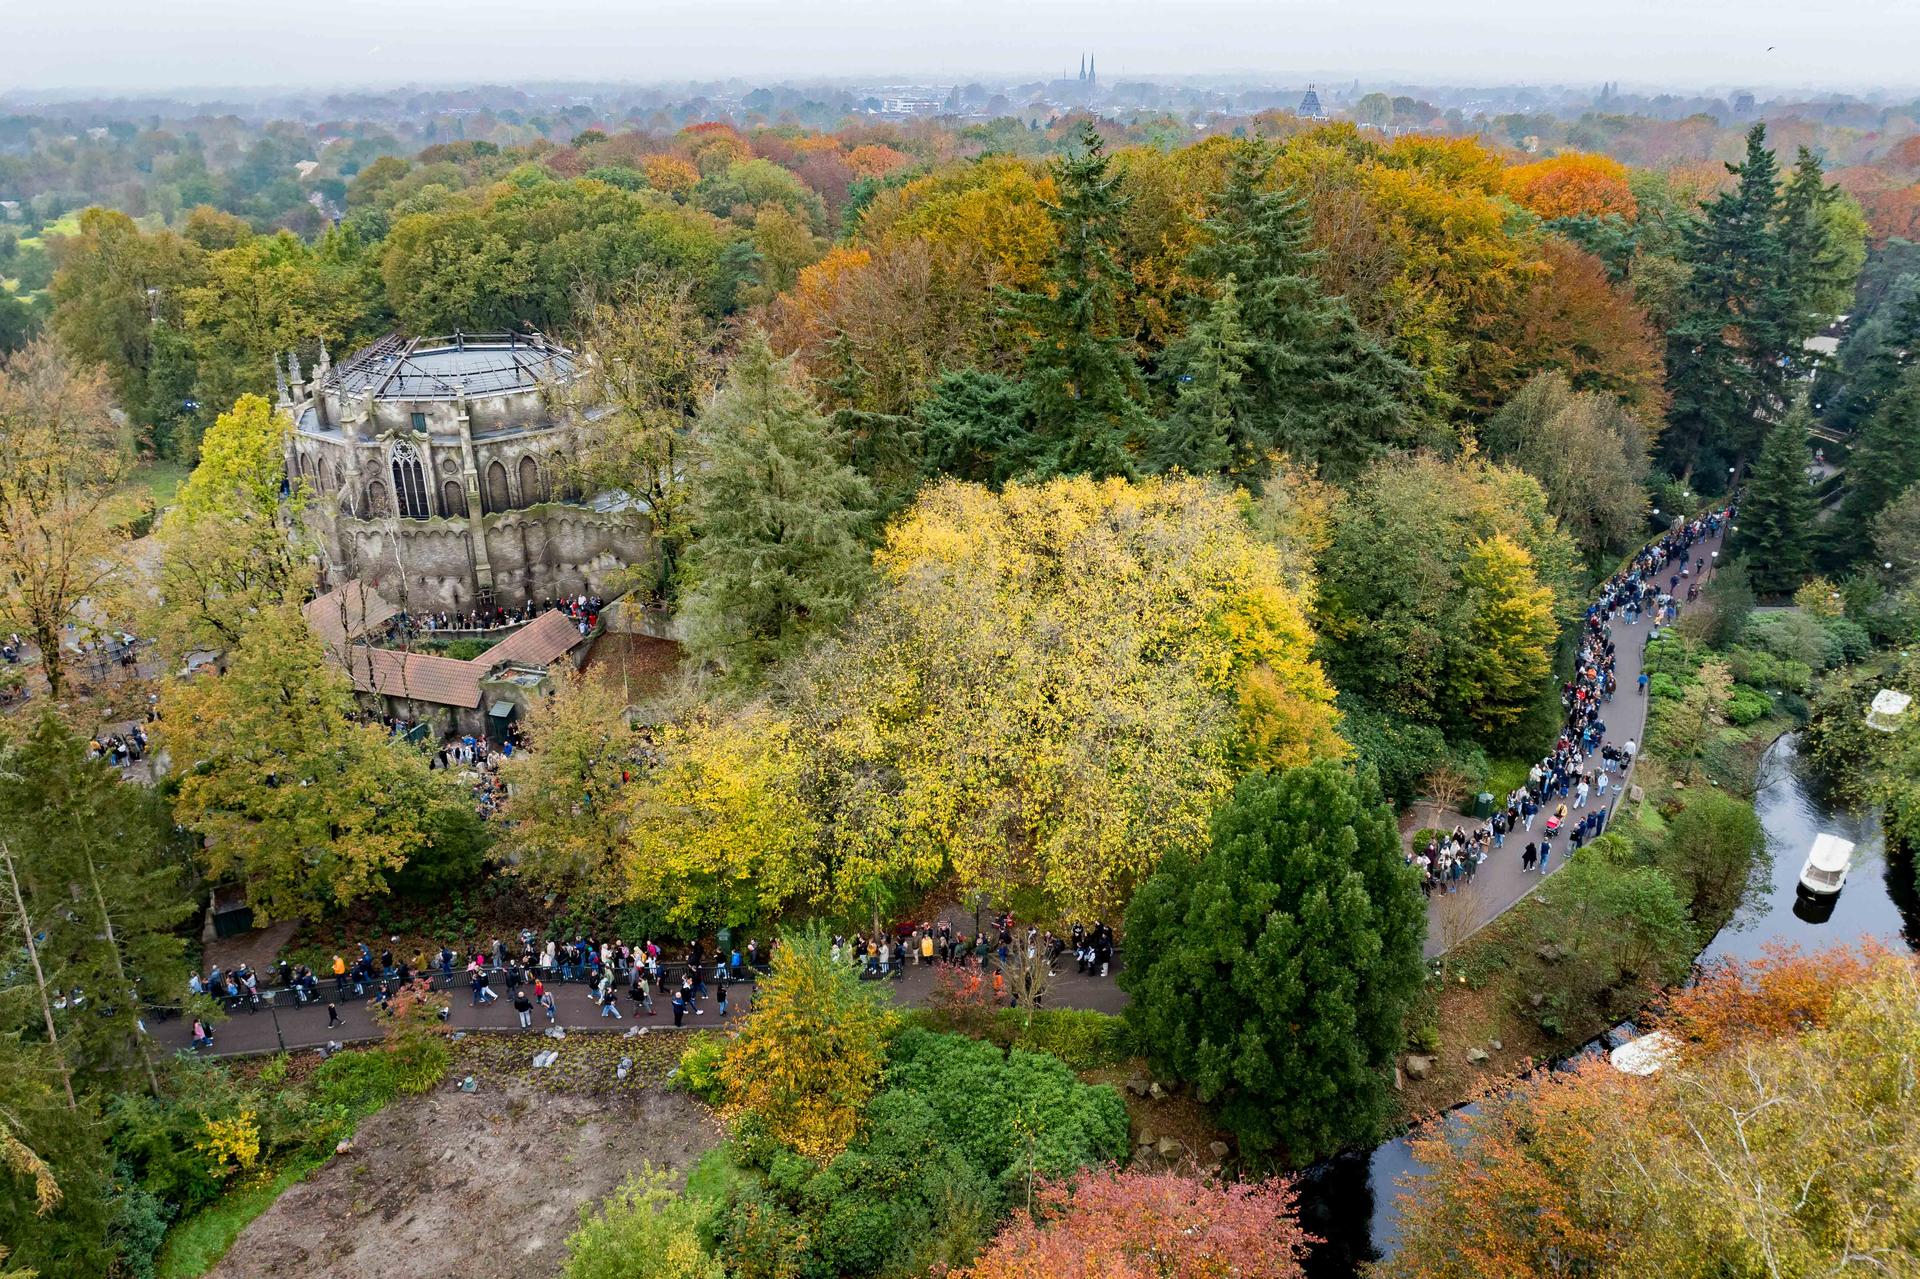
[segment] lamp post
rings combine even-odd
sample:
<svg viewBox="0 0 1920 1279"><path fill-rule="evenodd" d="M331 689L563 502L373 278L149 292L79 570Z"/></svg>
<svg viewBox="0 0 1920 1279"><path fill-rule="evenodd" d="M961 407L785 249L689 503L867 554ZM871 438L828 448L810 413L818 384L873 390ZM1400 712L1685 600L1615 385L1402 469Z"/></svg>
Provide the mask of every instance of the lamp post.
<svg viewBox="0 0 1920 1279"><path fill-rule="evenodd" d="M275 989L265 992L264 999L273 1022L279 1049L282 1053L286 1052L287 1048L277 1014L276 996L279 992Z"/></svg>

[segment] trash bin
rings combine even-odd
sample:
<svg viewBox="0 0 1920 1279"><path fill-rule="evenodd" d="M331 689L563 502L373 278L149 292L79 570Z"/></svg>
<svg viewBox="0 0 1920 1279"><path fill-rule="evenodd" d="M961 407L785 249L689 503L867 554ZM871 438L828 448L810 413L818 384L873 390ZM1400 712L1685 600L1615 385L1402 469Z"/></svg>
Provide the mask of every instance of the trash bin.
<svg viewBox="0 0 1920 1279"><path fill-rule="evenodd" d="M1492 793L1483 791L1477 795L1475 800L1474 817L1481 819L1486 819L1492 817L1494 810L1494 797Z"/></svg>

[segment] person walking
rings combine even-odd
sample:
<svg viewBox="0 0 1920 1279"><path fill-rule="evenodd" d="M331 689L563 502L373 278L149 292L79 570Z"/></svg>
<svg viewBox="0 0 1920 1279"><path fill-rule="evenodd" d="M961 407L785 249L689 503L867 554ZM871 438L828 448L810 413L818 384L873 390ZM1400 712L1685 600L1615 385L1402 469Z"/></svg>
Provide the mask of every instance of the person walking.
<svg viewBox="0 0 1920 1279"><path fill-rule="evenodd" d="M1538 849L1535 843L1529 842L1525 847L1522 853L1522 863L1523 873L1530 873L1534 869L1538 856Z"/></svg>
<svg viewBox="0 0 1920 1279"><path fill-rule="evenodd" d="M557 1024L557 1007L554 995L551 991L545 991L539 1001L550 1027Z"/></svg>
<svg viewBox="0 0 1920 1279"><path fill-rule="evenodd" d="M328 1016L328 1028L331 1029L339 1025L341 1020L335 1003L330 1002L327 1006Z"/></svg>
<svg viewBox="0 0 1920 1279"><path fill-rule="evenodd" d="M513 1004L518 1017L519 1024L522 1029L530 1029L532 1022L532 1013L533 1003L528 997L524 988L515 988Z"/></svg>
<svg viewBox="0 0 1920 1279"><path fill-rule="evenodd" d="M1548 864L1552 849L1551 842L1551 835L1543 838L1540 845L1539 868L1540 872L1543 876L1548 873Z"/></svg>
<svg viewBox="0 0 1920 1279"><path fill-rule="evenodd" d="M193 1022L191 1031L193 1048L197 1051L212 1047L213 1038L212 1034L202 1019L196 1017Z"/></svg>
<svg viewBox="0 0 1920 1279"><path fill-rule="evenodd" d="M672 1009L675 1028L682 1027L684 1023L684 1016L686 1009L686 1001L683 993L676 992L672 1001Z"/></svg>
<svg viewBox="0 0 1920 1279"><path fill-rule="evenodd" d="M728 1005L727 986L725 980L718 980L715 989L718 1007L718 1014L721 1019L725 1019L728 1015Z"/></svg>

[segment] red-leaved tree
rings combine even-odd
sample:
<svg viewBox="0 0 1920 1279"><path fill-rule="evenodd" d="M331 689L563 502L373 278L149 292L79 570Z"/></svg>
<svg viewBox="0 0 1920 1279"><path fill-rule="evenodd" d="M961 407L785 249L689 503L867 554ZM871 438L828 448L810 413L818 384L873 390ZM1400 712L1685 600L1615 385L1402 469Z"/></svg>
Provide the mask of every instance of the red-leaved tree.
<svg viewBox="0 0 1920 1279"><path fill-rule="evenodd" d="M1038 1189L1033 1212L1017 1211L966 1273L974 1279L1299 1279L1306 1247L1319 1241L1303 1231L1296 1216L1294 1186L1286 1180L1221 1185L1172 1173L1105 1169L1087 1172L1073 1183L1047 1183Z"/></svg>

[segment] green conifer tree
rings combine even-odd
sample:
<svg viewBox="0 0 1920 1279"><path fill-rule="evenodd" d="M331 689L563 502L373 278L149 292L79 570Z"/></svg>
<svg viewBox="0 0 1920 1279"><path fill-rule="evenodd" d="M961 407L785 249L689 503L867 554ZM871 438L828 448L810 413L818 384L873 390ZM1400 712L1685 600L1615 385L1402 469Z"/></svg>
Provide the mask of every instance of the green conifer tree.
<svg viewBox="0 0 1920 1279"><path fill-rule="evenodd" d="M1807 442L1811 419L1804 400L1769 432L1749 475L1738 516L1735 549L1745 557L1754 590L1764 594L1786 594L1797 588L1811 572L1811 555L1816 503L1805 472L1810 458Z"/></svg>
<svg viewBox="0 0 1920 1279"><path fill-rule="evenodd" d="M696 478L696 539L687 556L689 645L696 654L735 673L749 671L784 652L806 627L838 621L854 604L869 554L863 535L875 503L869 483L841 459L837 432L799 385L788 362L776 359L763 333L753 331L730 370L725 385L701 417L700 430L709 451L709 464Z"/></svg>
<svg viewBox="0 0 1920 1279"><path fill-rule="evenodd" d="M1015 295L1014 311L1034 332L1025 367L1035 428L1034 469L1042 476L1063 474L1132 475L1135 470L1134 452L1149 436L1153 423L1143 404L1141 378L1130 339L1118 329L1116 297L1128 278L1114 252L1128 198L1091 121L1082 126L1078 151L1051 166L1058 197L1047 208L1060 240L1041 291Z"/></svg>
<svg viewBox="0 0 1920 1279"><path fill-rule="evenodd" d="M1662 442L1664 456L1676 470L1687 472L1703 461L1739 460L1753 448L1785 382L1777 363L1787 348L1780 323L1792 307L1779 232L1778 170L1773 152L1766 148L1764 124L1753 125L1742 164L1726 166L1738 183L1706 204L1701 219L1682 228L1682 258L1689 271L1677 323L1668 336L1667 361L1672 408Z"/></svg>
<svg viewBox="0 0 1920 1279"><path fill-rule="evenodd" d="M1859 430L1846 466L1847 491L1834 522L1833 543L1843 561L1866 552L1872 544L1874 521L1894 498L1920 479L1920 363L1909 363L1905 366Z"/></svg>
<svg viewBox="0 0 1920 1279"><path fill-rule="evenodd" d="M1161 472L1178 468L1190 474L1204 475L1231 469L1246 439L1246 421L1253 408L1246 386L1251 345L1241 324L1235 283L1231 275L1222 281L1210 306L1168 350L1165 357L1176 381L1173 411L1161 426L1151 454L1152 466Z"/></svg>
<svg viewBox="0 0 1920 1279"><path fill-rule="evenodd" d="M1236 280L1241 321L1251 346L1243 395L1248 407L1231 442L1234 471L1258 472L1268 452L1279 449L1340 479L1354 475L1388 449L1413 443L1418 423L1408 404L1418 377L1360 326L1344 298L1326 295L1311 270L1321 255L1309 247L1310 226L1304 201L1291 190L1269 188L1272 153L1259 142L1245 142L1235 150L1190 264L1197 275L1213 281Z"/></svg>
<svg viewBox="0 0 1920 1279"><path fill-rule="evenodd" d="M1296 1166L1374 1136L1391 1103L1393 1058L1405 1041L1407 1012L1422 983L1426 912L1373 769L1355 774L1336 762L1323 762L1275 774L1249 774L1214 815L1210 847L1169 855L1133 899L1126 916L1130 953L1139 957L1122 971L1121 982L1133 997L1126 1016L1158 1065L1193 1083L1250 1155L1280 1155Z"/></svg>

